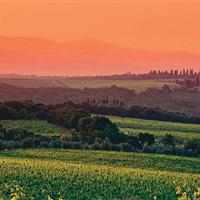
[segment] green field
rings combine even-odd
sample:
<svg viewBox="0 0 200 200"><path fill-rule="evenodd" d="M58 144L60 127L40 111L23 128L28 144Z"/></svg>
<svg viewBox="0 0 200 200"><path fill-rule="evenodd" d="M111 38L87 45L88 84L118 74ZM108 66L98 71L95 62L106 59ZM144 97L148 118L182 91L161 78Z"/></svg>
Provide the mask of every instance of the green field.
<svg viewBox="0 0 200 200"><path fill-rule="evenodd" d="M149 133L159 137L165 136L165 134L170 134L178 138L183 139L200 139L200 125L194 124L188 124L172 122L165 122L152 120L148 120L129 118L123 118L111 116L109 116L112 122L116 123L121 130L126 133L130 134ZM1 120L0 123L1 124L7 129L23 128L24 129L38 135L47 135L58 136L64 134L68 134L71 132L68 130L49 123L45 121L35 120Z"/></svg>
<svg viewBox="0 0 200 200"><path fill-rule="evenodd" d="M163 85L168 84L169 86L173 86L177 85L175 83L165 79L161 80L113 80L83 79L32 79L12 79L0 78L0 83L12 85L19 87L37 88L40 87L68 87L73 88L82 89L86 87L88 88L92 88L109 87L115 85L119 87L123 87L129 89L133 89L138 92L144 91L146 89L150 87L159 88L161 88Z"/></svg>
<svg viewBox="0 0 200 200"><path fill-rule="evenodd" d="M109 116L112 122L116 123L120 129L126 133L131 134L148 133L152 134L156 136L163 136L166 134L170 134L178 138L187 139L200 139L200 125L194 124L190 124L171 122L166 122L151 120L138 119L130 118L123 118L111 116Z"/></svg>
<svg viewBox="0 0 200 200"><path fill-rule="evenodd" d="M114 85L120 87L126 88L129 89L133 89L137 92L141 92L150 87L157 88L162 88L163 85L167 84L170 86L175 86L175 83L173 83L168 80L98 80L80 79L68 79L70 80L65 80L61 81L62 84L68 87L75 88L83 88L87 87L88 88L92 88L109 87Z"/></svg>
<svg viewBox="0 0 200 200"><path fill-rule="evenodd" d="M8 129L16 129L21 128L38 135L47 135L58 136L64 134L68 134L69 132L69 130L62 128L52 124L45 121L37 120L0 120L0 124L2 124L4 128Z"/></svg>
<svg viewBox="0 0 200 200"><path fill-rule="evenodd" d="M176 194L176 188L181 187L182 191L191 194L200 186L200 160L196 158L189 158L161 155L128 153L92 151L56 150L47 150L41 149L33 150L22 150L4 151L0 152L0 196L4 199L10 199L11 195L21 197L20 199L34 199L38 200L51 199L80 199L93 200L97 199L104 200L120 199L127 200L149 200L153 199L168 200L173 200L177 199Z"/></svg>

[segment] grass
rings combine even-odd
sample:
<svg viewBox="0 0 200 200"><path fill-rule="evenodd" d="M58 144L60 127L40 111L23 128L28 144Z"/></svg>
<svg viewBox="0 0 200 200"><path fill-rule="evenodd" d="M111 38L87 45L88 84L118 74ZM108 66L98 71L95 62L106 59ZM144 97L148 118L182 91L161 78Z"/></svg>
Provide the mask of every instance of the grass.
<svg viewBox="0 0 200 200"><path fill-rule="evenodd" d="M119 87L121 87L129 89L133 89L137 92L141 92L150 87L158 88L162 88L163 85L167 84L174 87L175 83L173 83L168 80L97 80L79 79L70 79L68 80L62 80L61 83L66 86L68 87L81 89L86 87L88 88L92 88L109 87L113 85L115 85Z"/></svg>
<svg viewBox="0 0 200 200"><path fill-rule="evenodd" d="M41 135L49 135L58 136L64 134L68 134L69 132L69 130L62 128L52 124L45 121L37 120L0 120L0 124L1 124L7 129L14 129L21 128L34 133L34 134Z"/></svg>
<svg viewBox="0 0 200 200"><path fill-rule="evenodd" d="M189 158L161 155L129 153L92 151L58 150L31 149L29 150L16 150L0 152L0 198L9 199L11 193L22 195L27 199L35 199L39 200L51 198L54 199L88 199L86 200L101 199L107 200L116 199L124 199L152 200L156 197L161 200L173 200L177 199L175 192L176 187L180 187L188 193L193 193L200 185L200 160L196 158Z"/></svg>
<svg viewBox="0 0 200 200"><path fill-rule="evenodd" d="M159 137L159 136L163 136L166 134L170 134L178 138L183 139L200 139L200 125L194 124L190 124L171 122L167 122L151 120L138 119L130 118L123 118L111 116L109 116L112 122L116 123L120 129L126 133L131 134L145 133L149 133Z"/></svg>
<svg viewBox="0 0 200 200"><path fill-rule="evenodd" d="M173 86L177 85L173 82L170 82L170 80L163 79L159 80L102 80L94 79L96 80L86 79L8 79L4 78L6 79L0 79L0 83L9 84L19 87L37 88L40 87L69 87L73 88L82 89L86 87L88 88L92 88L109 87L113 85L115 85L119 87L123 87L129 89L133 89L137 92L141 92L150 87L159 88L161 88L164 84L168 84L169 86Z"/></svg>

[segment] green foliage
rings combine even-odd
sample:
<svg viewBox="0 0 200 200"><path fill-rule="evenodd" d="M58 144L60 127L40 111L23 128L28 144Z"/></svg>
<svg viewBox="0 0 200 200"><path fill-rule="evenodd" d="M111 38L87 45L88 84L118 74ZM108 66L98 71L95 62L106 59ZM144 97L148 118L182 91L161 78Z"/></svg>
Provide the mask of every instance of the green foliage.
<svg viewBox="0 0 200 200"><path fill-rule="evenodd" d="M192 141L187 141L185 145L185 149L191 149L191 150L195 151L200 154L200 140L190 140Z"/></svg>
<svg viewBox="0 0 200 200"><path fill-rule="evenodd" d="M169 146L175 147L175 139L172 135L168 134L166 134L164 138L161 140L163 140L163 144Z"/></svg>
<svg viewBox="0 0 200 200"><path fill-rule="evenodd" d="M120 129L126 133L133 135L141 133L147 133L152 134L156 137L165 137L166 134L169 134L177 138L189 140L194 139L200 139L200 125L195 124L191 124L172 122L167 122L151 120L138 119L124 118L123 118L111 116L109 118L113 123L117 124Z"/></svg>
<svg viewBox="0 0 200 200"><path fill-rule="evenodd" d="M0 124L2 124L4 128L8 129L6 130L15 129L23 129L27 131L32 132L37 135L41 135L58 136L63 134L64 135L69 135L70 133L70 131L61 127L51 124L45 121L37 120L0 120Z"/></svg>
<svg viewBox="0 0 200 200"><path fill-rule="evenodd" d="M89 200L100 199L110 200L113 199L133 199L152 200L156 198L158 200L177 200L177 188L180 186L184 192L186 191L188 196L195 193L200 184L200 159L171 156L148 154L126 153L116 152L82 151L46 150L40 149L28 150L4 151L0 152L0 196L4 199L10 199L11 195L26 199L35 199L39 200L48 199L72 199L76 200L85 199Z"/></svg>
<svg viewBox="0 0 200 200"><path fill-rule="evenodd" d="M140 133L138 136L138 138L142 145L146 144L145 143L149 145L151 145L155 143L155 139L153 135L146 133Z"/></svg>

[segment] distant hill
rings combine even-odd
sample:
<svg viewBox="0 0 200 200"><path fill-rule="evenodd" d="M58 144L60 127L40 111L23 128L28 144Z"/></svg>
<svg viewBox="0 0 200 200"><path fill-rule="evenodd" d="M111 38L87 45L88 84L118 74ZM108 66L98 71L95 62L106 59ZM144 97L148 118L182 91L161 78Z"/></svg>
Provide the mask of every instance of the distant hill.
<svg viewBox="0 0 200 200"><path fill-rule="evenodd" d="M133 92L135 90L130 90L125 88L113 86L109 87L95 88L89 88L79 89L64 87L48 87L28 88L12 86L7 84L0 84L0 102L4 101L17 100L31 100L35 102L40 102L46 104L52 104L63 103L68 101L72 101L76 103L88 102L94 105L117 106L121 105L124 107L128 107L134 105L138 105L150 107L157 107L163 109L163 110L174 111L186 114L190 116L200 116L200 108L199 104L200 100L200 93L196 91L192 92L183 90L175 90L171 91L167 89L150 88L140 93Z"/></svg>
<svg viewBox="0 0 200 200"><path fill-rule="evenodd" d="M172 68L175 69L179 69L191 67L195 70L199 70L200 56L195 54L184 52L151 51L149 50L137 50L119 46L111 43L90 39L80 40L78 41L61 43L49 40L39 38L23 37L0 37L0 73L13 73L24 74L47 75L57 75L61 76L70 75L100 75L123 74L127 72L138 73L143 73L155 69L163 70Z"/></svg>

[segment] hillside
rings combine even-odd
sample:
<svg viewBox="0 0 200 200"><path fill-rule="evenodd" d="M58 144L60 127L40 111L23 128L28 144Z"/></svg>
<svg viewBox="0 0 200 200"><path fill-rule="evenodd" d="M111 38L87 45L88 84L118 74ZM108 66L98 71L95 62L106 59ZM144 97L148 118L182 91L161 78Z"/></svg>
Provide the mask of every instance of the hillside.
<svg viewBox="0 0 200 200"><path fill-rule="evenodd" d="M159 138L165 136L166 134L170 134L175 137L179 139L188 140L196 139L200 139L200 125L198 124L192 124L182 123L170 122L151 120L138 119L128 118L123 118L111 116L109 116L109 118L113 123L117 124L120 129L126 133L136 135L140 133L147 133L152 134Z"/></svg>
<svg viewBox="0 0 200 200"><path fill-rule="evenodd" d="M93 88L84 88L84 89L64 87L40 87L32 88L18 87L6 84L0 84L0 101L21 100L30 100L47 104L54 104L72 101L76 103L80 103L89 101L93 106L108 106L119 107L119 102L123 102L123 106L127 108L133 105L138 105L150 107L156 107L160 108L164 110L174 111L186 114L192 116L200 116L200 108L199 104L200 98L200 93L197 91L175 90L171 90L159 89L166 82L160 82L156 83L158 88L148 88L152 84L149 85L147 80L147 84L141 83L140 88L137 83L134 86L134 80L132 86L130 81L123 84L128 84L127 87L136 88L142 92L138 93L133 90L125 88L113 86L96 88L95 84L91 83ZM108 99L108 104L103 103L101 102L105 102L105 99ZM118 104L114 104L112 103L117 100ZM77 87L81 87L77 82L76 84ZM113 82L111 80L110 84Z"/></svg>
<svg viewBox="0 0 200 200"><path fill-rule="evenodd" d="M62 127L57 126L52 124L45 121L39 120L0 120L0 124L2 124L4 128L8 129L6 130L15 129L23 129L30 132L34 133L35 135L48 136L58 136L63 135L61 134L67 135L71 132L70 131Z"/></svg>
<svg viewBox="0 0 200 200"><path fill-rule="evenodd" d="M47 88L56 87L54 88L60 87L78 89L91 88L95 88L110 87L114 85L118 87L122 87L127 89L134 90L137 92L141 92L145 90L150 87L158 88L162 88L166 83L172 87L179 86L174 82L176 81L166 80L115 80L103 79L85 78L42 78L38 77L34 78L24 78L20 77L22 78L0 78L0 84L4 84L11 85L16 87L29 88L41 88L39 87Z"/></svg>

